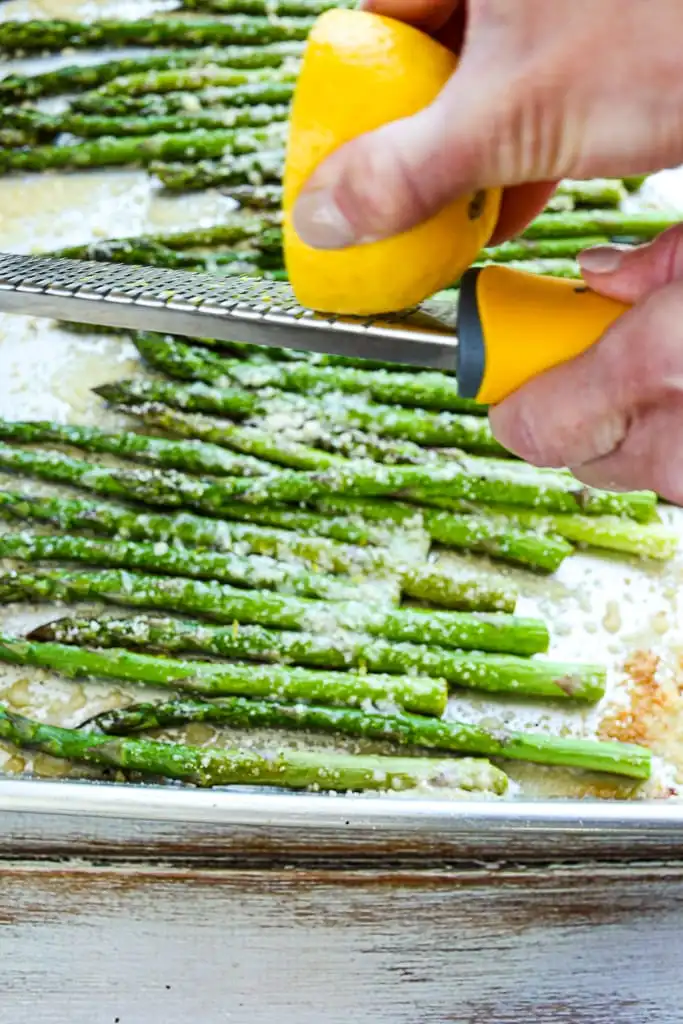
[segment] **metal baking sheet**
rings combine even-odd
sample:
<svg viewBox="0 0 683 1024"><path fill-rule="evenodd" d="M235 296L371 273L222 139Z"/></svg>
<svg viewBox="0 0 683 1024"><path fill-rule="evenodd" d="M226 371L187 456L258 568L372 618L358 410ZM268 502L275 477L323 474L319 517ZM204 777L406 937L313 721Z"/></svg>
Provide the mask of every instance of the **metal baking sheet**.
<svg viewBox="0 0 683 1024"><path fill-rule="evenodd" d="M679 692L683 647L678 600L683 557L663 566L579 553L567 561L553 580L542 580L514 570L503 570L520 585L519 613L542 615L553 629L552 657L609 662L610 693L599 709L552 708L532 701L513 704L462 693L453 698L449 714L499 727L562 730L571 735L592 736L608 720L626 729L629 709L637 711L644 737L657 755L653 781L640 789L604 776L506 763L513 782L511 800L454 802L423 797L338 797L218 791L206 793L172 787L128 787L65 778L66 765L41 755L29 760L0 747L0 809L3 825L0 847L49 843L60 835L66 846L87 835L108 835L129 848L144 834L154 843L165 837L193 835L200 842L227 844L246 827L259 837L312 835L319 829L343 844L380 841L425 844L441 838L453 850L524 847L548 852L557 840L563 848L617 849L637 843L640 852L661 851L683 834L683 700ZM170 230L219 222L234 208L230 200L214 192L171 198L162 194L142 172L132 171L96 172L0 178L0 249L27 253L104 237ZM140 370L133 348L118 340L93 334L72 336L46 321L0 316L0 417L39 418L112 426L126 422L105 410L90 389ZM121 685L70 682L52 675L2 666L0 670L0 699L27 713L72 726L99 710L141 695ZM0 18L93 16L97 14L141 15L170 4L83 2L76 0L11 0L0 7ZM683 208L683 174L675 171L656 176L640 201ZM3 610L1 628L18 631L54 616L54 608ZM192 742L255 741L253 737L191 725L184 735ZM58 60L6 61L1 71L43 69ZM662 516L683 530L683 511L664 508ZM292 736L292 743L330 745L331 739ZM75 52L69 61L101 59ZM16 479L0 478L0 484L16 485ZM30 768L32 779L20 777Z"/></svg>

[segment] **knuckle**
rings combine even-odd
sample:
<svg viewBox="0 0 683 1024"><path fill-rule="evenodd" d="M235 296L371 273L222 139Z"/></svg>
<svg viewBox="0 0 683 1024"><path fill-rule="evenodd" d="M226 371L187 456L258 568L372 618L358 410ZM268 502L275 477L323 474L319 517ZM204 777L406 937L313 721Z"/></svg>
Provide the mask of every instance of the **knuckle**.
<svg viewBox="0 0 683 1024"><path fill-rule="evenodd" d="M561 440L543 427L543 417L536 403L513 396L491 411L489 415L494 434L503 445L512 452L533 465L540 466L562 466L566 464L563 456Z"/></svg>
<svg viewBox="0 0 683 1024"><path fill-rule="evenodd" d="M426 198L419 186L419 176L403 154L402 149L380 131L370 136L361 138L350 144L345 172L337 188L335 200L350 223L361 228L365 236L382 235L388 230L395 231L424 219L430 214Z"/></svg>

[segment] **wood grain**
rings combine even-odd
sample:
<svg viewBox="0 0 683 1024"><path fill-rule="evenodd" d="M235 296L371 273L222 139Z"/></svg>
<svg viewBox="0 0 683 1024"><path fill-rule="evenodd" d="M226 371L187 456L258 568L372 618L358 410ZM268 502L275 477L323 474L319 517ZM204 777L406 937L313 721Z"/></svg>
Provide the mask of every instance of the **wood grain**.
<svg viewBox="0 0 683 1024"><path fill-rule="evenodd" d="M179 870L13 865L0 866L0 978L3 1020L26 1024L48 1019L59 1024L170 1024L240 1022L251 1024L446 1024L680 1024L683 993L683 866L636 868L586 867L549 872L497 870L425 873Z"/></svg>

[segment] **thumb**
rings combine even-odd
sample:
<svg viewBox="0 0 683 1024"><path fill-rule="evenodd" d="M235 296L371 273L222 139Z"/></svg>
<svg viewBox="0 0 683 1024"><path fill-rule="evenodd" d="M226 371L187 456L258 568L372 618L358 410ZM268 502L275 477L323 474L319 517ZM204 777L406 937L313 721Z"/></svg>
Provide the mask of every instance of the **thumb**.
<svg viewBox="0 0 683 1024"><path fill-rule="evenodd" d="M635 247L613 246L601 246L586 250L578 257L585 282L596 291L608 297L624 302L634 304L643 300L651 293L674 281L683 279L683 225L678 225L664 232L651 243Z"/></svg>
<svg viewBox="0 0 683 1024"><path fill-rule="evenodd" d="M496 112L505 110L503 85L482 74L477 59L463 59L458 70L432 104L414 116L389 123L342 146L316 169L299 197L292 216L295 229L304 242L317 249L339 249L382 239L401 233L430 218L457 195L499 184L505 175L497 156L506 149L497 145Z"/></svg>

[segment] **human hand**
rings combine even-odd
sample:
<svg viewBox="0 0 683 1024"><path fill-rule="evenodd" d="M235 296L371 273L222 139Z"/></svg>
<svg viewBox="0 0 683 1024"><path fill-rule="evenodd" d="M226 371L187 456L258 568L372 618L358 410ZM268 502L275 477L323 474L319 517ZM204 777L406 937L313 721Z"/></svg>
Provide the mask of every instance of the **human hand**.
<svg viewBox="0 0 683 1024"><path fill-rule="evenodd" d="M513 394L489 413L494 433L505 446L534 465L567 466L586 484L616 490L650 488L676 504L683 503L683 262L683 226L670 229L649 245L628 250L617 247L599 247L586 251L580 258L585 279L591 289L635 307L620 317L597 344L576 359L548 371Z"/></svg>
<svg viewBox="0 0 683 1024"><path fill-rule="evenodd" d="M484 187L509 186L494 242L513 235L544 205L553 183L563 177L621 176L657 170L683 161L683 78L680 74L679 42L683 28L683 8L679 0L658 0L655 16L651 4L638 0L575 0L570 4L533 0L468 0L464 6L459 0L366 0L365 7L413 23L456 47L463 36L459 69L432 105L414 117L398 121L344 145L314 172L294 211L294 226L303 240L314 247L333 249L394 235L425 220L458 195Z"/></svg>

